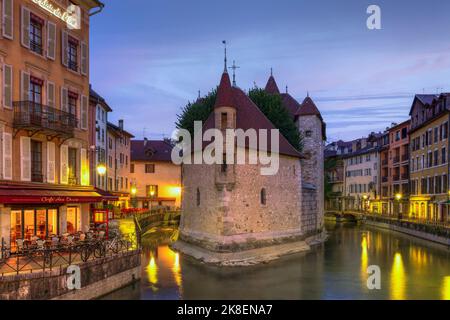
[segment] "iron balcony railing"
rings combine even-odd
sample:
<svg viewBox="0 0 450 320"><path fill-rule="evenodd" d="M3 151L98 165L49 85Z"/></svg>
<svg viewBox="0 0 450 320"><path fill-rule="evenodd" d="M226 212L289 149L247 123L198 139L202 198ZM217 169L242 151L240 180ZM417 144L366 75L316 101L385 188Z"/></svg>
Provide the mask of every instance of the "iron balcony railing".
<svg viewBox="0 0 450 320"><path fill-rule="evenodd" d="M28 101L18 101L13 103L14 109L14 126L17 128L21 128L33 130L50 131L51 135L55 133L64 135L73 136L73 133L78 124L76 116L70 113L48 106L39 103Z"/></svg>

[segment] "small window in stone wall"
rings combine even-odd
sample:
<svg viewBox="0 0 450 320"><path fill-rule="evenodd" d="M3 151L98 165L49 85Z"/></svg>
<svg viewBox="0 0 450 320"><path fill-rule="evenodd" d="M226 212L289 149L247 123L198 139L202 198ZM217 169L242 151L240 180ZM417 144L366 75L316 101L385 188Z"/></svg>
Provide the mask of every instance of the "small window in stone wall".
<svg viewBox="0 0 450 320"><path fill-rule="evenodd" d="M313 131L309 130L305 132L305 136L307 137L311 137L312 136L312 132Z"/></svg>
<svg viewBox="0 0 450 320"><path fill-rule="evenodd" d="M261 205L266 205L267 200L266 189L264 188L262 189L261 190L260 199Z"/></svg>
<svg viewBox="0 0 450 320"><path fill-rule="evenodd" d="M196 196L196 200L197 206L200 206L201 200L200 195L200 191L198 187L197 189Z"/></svg>

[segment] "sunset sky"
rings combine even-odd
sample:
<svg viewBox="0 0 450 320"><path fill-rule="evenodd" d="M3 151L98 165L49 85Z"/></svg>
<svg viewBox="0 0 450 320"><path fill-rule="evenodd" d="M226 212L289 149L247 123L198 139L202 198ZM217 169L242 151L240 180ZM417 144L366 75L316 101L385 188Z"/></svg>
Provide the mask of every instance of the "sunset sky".
<svg viewBox="0 0 450 320"><path fill-rule="evenodd" d="M450 91L450 2L439 0L424 1L296 0L231 0L225 1L201 0L184 1L166 0L105 0L104 12L91 18L91 82L96 91L107 99L114 112L109 116L112 123L123 117L127 129L142 140L144 132L148 138L159 139L164 134L169 137L175 128L176 115L187 102L196 99L199 89L203 95L218 84L223 67L223 51L222 40L227 39L230 64L234 59L240 68L237 72L237 85L244 89L252 87L255 81L260 88L265 85L272 66L281 91L288 85L290 94L302 101L308 91L321 111L328 126L328 140L352 139L364 136L373 131L382 131L394 121L407 120L414 93L435 93L439 91ZM382 30L368 30L366 26L367 8L371 4L380 5L382 12Z"/></svg>

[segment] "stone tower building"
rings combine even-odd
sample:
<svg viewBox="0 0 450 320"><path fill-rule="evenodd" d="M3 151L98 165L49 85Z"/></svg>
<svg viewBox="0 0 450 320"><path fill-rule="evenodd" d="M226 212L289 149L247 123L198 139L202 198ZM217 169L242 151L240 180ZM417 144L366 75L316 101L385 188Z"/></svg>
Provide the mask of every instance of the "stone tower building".
<svg viewBox="0 0 450 320"><path fill-rule="evenodd" d="M302 153L305 157L301 160L302 172L303 194L303 204L304 208L303 213L304 228L311 229L315 224L318 230L323 229L324 203L324 152L326 136L326 126L320 113L317 107L309 95L305 98L302 104L298 103L288 92L280 93L278 86L272 74L271 74L266 85L265 90L267 93L280 95L284 106L289 112L296 124L303 138L303 148ZM306 221L309 221L310 227L306 227Z"/></svg>
<svg viewBox="0 0 450 320"><path fill-rule="evenodd" d="M323 138L317 136L322 129L320 116L310 114L311 106L307 100L303 106L288 94L281 94L272 75L266 88L271 94L280 94L293 119L300 125L301 130L308 130L308 138L313 138L321 141L305 140L305 148L311 155L308 160L280 134L279 139L279 171L273 175L261 175L262 164L236 164L232 163L216 164L189 164L185 162L182 166L182 213L178 239L173 248L206 262L222 264L248 264L271 260L285 254L308 250L312 240L322 241L323 209L319 210L319 198L323 199L323 184L312 173L316 169L316 175L320 176L320 162L324 160L319 155ZM213 112L203 125L203 133L208 129L217 129L224 133L226 129L258 130L263 129L269 130L268 141L272 139L269 131L276 128L241 88L231 86L229 76L226 70L222 75ZM244 152L247 160L252 151L249 147L247 138L243 143L234 138L230 141L224 141L224 145L231 142L235 147L235 153L229 158L236 159L237 152ZM193 159L205 150L205 143L201 149L194 148L182 155ZM304 178L302 166L306 167L308 174ZM224 160L228 156L224 147ZM312 150L316 144L318 150Z"/></svg>
<svg viewBox="0 0 450 320"><path fill-rule="evenodd" d="M303 153L305 157L301 160L302 164L303 174L302 176L303 182L310 184L316 188L317 198L318 219L317 223L319 228L323 226L324 208L324 152L326 137L326 128L322 117L318 109L313 101L308 95L303 102L296 114L296 123L303 138Z"/></svg>

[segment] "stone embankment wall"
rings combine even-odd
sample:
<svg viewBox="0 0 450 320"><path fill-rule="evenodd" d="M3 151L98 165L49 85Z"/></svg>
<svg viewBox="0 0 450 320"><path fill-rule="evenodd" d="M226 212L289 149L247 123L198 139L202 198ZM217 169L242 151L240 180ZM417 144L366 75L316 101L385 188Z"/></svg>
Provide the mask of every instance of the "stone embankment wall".
<svg viewBox="0 0 450 320"><path fill-rule="evenodd" d="M79 265L80 269L81 283L81 289L77 290L69 290L67 287L67 280L69 276L67 273L67 267L50 271L23 274L0 277L0 300L38 300L61 299L84 300L95 299L113 291L123 287L139 279L141 274L140 267L141 263L140 250L123 253L114 256L87 262Z"/></svg>

